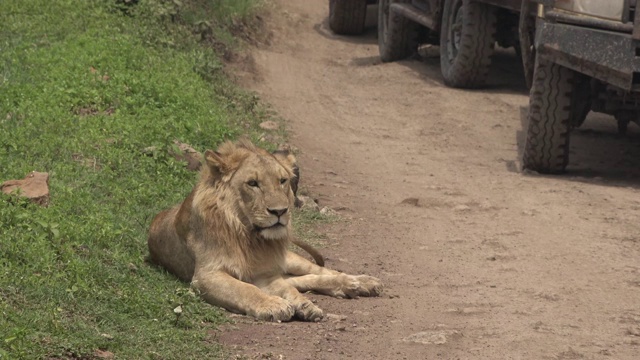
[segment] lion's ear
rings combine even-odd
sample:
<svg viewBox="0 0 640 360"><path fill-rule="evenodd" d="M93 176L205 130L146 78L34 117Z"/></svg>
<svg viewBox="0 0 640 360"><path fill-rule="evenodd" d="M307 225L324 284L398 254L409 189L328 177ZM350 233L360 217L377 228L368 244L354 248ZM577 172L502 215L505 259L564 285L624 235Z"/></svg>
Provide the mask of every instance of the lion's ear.
<svg viewBox="0 0 640 360"><path fill-rule="evenodd" d="M228 171L228 165L220 154L211 150L206 150L204 154L204 158L206 163L211 171L215 176L220 176Z"/></svg>
<svg viewBox="0 0 640 360"><path fill-rule="evenodd" d="M295 156L288 150L277 150L272 153L275 158L282 164L292 170L297 169L297 164Z"/></svg>
<svg viewBox="0 0 640 360"><path fill-rule="evenodd" d="M292 191L293 191L294 195L297 195L298 186L300 178L300 173L295 156L288 150L277 150L272 153L275 158L282 164L288 167L293 173L293 177L290 182Z"/></svg>

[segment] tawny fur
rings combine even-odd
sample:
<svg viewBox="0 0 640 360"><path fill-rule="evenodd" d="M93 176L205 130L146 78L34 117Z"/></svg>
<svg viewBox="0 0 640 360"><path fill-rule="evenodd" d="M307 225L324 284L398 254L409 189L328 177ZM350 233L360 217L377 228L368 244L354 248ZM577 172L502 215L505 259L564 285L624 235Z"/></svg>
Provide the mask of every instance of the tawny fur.
<svg viewBox="0 0 640 360"><path fill-rule="evenodd" d="M151 225L148 242L151 259L185 281L191 281L206 301L234 312L246 314L265 320L289 320L293 317L312 321L322 318L323 312L302 295L300 291L312 291L338 297L377 296L382 290L382 285L378 279L366 275L354 276L340 273L317 265L287 250L291 237L291 213L294 197L291 187L295 158L288 152L269 153L245 140L236 143L226 142L215 152L208 150L205 154L199 180L189 196L180 204L157 215Z"/></svg>

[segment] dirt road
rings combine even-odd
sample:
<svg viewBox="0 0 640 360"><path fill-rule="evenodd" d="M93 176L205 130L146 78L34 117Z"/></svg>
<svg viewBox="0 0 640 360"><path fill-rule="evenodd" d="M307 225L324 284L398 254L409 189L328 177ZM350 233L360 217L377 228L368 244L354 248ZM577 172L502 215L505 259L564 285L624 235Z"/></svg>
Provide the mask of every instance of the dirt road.
<svg viewBox="0 0 640 360"><path fill-rule="evenodd" d="M235 353L251 358L322 359L640 359L640 255L639 136L635 127L625 139L616 139L615 122L593 113L572 139L571 162L567 176L549 177L522 174L518 170L524 116L529 101L516 57L507 51L497 55L489 88L478 92L449 89L442 84L437 55L383 65L379 62L375 29L355 38L333 36L326 26L327 1L278 0L268 25L273 32L271 44L256 48L242 78L289 121L293 145L299 148L303 187L349 220L321 228L328 234L327 266L351 273L364 273L380 277L386 284L384 297L347 300L313 296L329 316L321 323L260 324L240 317L237 324L214 334Z"/></svg>

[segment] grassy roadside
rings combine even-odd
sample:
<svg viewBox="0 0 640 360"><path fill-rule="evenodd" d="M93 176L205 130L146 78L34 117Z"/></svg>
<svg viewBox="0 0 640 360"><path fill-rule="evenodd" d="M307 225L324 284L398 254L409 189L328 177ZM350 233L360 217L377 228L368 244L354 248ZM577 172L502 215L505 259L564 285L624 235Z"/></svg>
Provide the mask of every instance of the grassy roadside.
<svg viewBox="0 0 640 360"><path fill-rule="evenodd" d="M220 53L234 46L232 33L256 12L259 0L92 0L3 0L0 4L0 181L21 178L33 170L50 172L51 203L48 209L0 195L0 358L50 359L137 358L169 359L212 358L221 356L220 347L209 341L205 330L225 320L220 311L200 301L186 286L169 275L145 264L147 227L153 215L161 209L181 200L191 187L196 176L166 153L175 138L201 151L213 147L223 139L245 134L257 137L256 125L267 117L255 98L233 87L223 74ZM145 153L143 149L153 146L157 150ZM181 305L181 316L173 311Z"/></svg>

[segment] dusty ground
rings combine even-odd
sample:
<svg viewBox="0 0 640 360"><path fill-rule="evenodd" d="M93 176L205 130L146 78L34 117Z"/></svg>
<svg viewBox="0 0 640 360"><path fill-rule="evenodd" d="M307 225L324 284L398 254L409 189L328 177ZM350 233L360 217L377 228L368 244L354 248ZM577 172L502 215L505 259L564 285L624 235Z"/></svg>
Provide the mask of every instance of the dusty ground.
<svg viewBox="0 0 640 360"><path fill-rule="evenodd" d="M518 171L524 117L529 101L516 58L508 52L497 54L490 88L480 91L455 90L443 86L437 57L430 56L389 64L379 63L375 29L358 38L333 36L326 26L327 1L278 0L269 26L273 32L272 42L255 50L241 78L264 97L289 122L293 144L299 148L303 187L348 220L319 229L328 234L327 266L351 273L366 273L381 278L387 286L383 297L347 301L312 295L329 316L321 323L260 324L239 316L237 324L213 334L234 353L250 358L317 359L634 359L640 358L640 255L639 136L635 126L626 138L617 138L615 123L605 116L591 114L584 126L573 134L571 164L567 175L555 177L524 175Z"/></svg>

